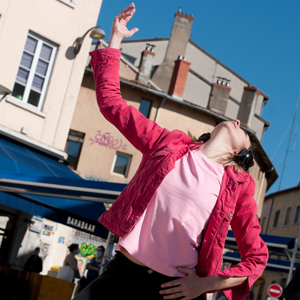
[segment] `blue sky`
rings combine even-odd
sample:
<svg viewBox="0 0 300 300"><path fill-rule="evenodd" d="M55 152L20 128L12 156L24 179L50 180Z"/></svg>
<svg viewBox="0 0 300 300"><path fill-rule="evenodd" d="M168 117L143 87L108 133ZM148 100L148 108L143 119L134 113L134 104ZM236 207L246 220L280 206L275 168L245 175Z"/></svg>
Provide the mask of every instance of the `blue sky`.
<svg viewBox="0 0 300 300"><path fill-rule="evenodd" d="M192 30L192 40L265 93L271 98L264 108L262 116L271 123L271 127L265 132L262 144L275 166L278 173L282 174L283 163L289 136L290 125L293 118L297 100L300 94L300 1L296 0L282 1L274 0L232 1L181 1L175 0L159 1L155 0L149 1L139 0L134 2L138 11L129 23L129 28L138 27L140 31L132 38L137 39L146 38L169 37L174 19L174 14L180 6L184 13L194 14L195 19ZM300 157L299 108L295 124L282 183L281 189L289 188L297 185L300 180ZM106 40L109 36L113 17L131 2L122 0L103 0L97 24L106 31ZM280 176L269 190L268 194L278 191Z"/></svg>

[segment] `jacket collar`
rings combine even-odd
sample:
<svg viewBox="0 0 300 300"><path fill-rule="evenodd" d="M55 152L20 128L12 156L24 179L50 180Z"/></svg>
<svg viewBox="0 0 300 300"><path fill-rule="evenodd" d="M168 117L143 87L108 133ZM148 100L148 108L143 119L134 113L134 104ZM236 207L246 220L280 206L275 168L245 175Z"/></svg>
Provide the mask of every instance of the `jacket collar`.
<svg viewBox="0 0 300 300"><path fill-rule="evenodd" d="M249 180L251 176L246 172L239 172L232 167L226 167L225 170L226 174L234 181L239 182L244 182L249 181Z"/></svg>

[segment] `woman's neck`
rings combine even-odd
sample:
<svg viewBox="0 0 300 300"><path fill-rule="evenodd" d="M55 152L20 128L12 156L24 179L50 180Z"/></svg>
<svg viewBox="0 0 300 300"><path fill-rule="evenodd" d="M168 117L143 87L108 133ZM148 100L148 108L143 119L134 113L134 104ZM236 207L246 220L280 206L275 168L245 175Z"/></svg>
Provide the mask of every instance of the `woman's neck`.
<svg viewBox="0 0 300 300"><path fill-rule="evenodd" d="M220 163L225 160L227 159L230 154L230 151L224 147L225 143L221 143L217 141L211 140L209 140L198 148L206 157L215 162Z"/></svg>

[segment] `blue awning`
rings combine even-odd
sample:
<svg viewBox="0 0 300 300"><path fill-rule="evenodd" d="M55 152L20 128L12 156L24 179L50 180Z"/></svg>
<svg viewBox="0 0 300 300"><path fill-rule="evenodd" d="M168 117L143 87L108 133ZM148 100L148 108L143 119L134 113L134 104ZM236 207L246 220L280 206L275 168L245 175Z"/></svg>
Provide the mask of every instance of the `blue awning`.
<svg viewBox="0 0 300 300"><path fill-rule="evenodd" d="M289 271L291 266L291 262L277 259L273 259L269 258L267 263L266 270L280 272L289 273ZM229 262L235 264L239 263L241 261L240 254L238 253L228 252L223 255L223 261L225 262ZM297 267L298 263L294 263L294 269Z"/></svg>
<svg viewBox="0 0 300 300"><path fill-rule="evenodd" d="M294 248L295 238L276 236L267 235L263 234L260 234L260 236L267 246L270 253L270 251L272 251L278 253L283 252L286 250ZM232 230L229 230L225 241L225 248L234 249L234 250L238 249L236 241Z"/></svg>
<svg viewBox="0 0 300 300"><path fill-rule="evenodd" d="M92 234L106 238L107 234L107 230L97 221L99 217L105 210L103 202L113 202L124 188L127 185L113 183L89 181L84 180L63 164L49 157L39 153L23 145L18 144L4 138L0 138L0 203L11 207L79 229Z"/></svg>

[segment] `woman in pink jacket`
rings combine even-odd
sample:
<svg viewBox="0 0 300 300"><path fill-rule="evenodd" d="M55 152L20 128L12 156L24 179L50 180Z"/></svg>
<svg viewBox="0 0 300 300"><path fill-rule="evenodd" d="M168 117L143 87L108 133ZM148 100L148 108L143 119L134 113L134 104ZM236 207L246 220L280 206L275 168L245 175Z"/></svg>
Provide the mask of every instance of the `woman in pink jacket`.
<svg viewBox="0 0 300 300"><path fill-rule="evenodd" d="M115 257L107 266L103 274L83 290L75 299L79 300L108 299L152 299L205 299L205 292L223 290L227 298L236 300L245 298L249 294L251 285L263 273L268 257L267 248L259 236L260 228L256 215L257 206L253 198L255 186L253 178L245 171L254 164L249 136L241 129L239 120L219 123L210 134L204 134L197 141L179 130L170 131L162 128L154 122L146 118L121 97L119 79L120 44L122 39L130 37L139 29L128 30L126 25L136 11L133 3L114 19L108 48L91 52L98 105L103 116L117 128L143 155L138 171L110 209L98 219L101 223L120 238ZM241 262L232 268L220 272L222 255L229 224L232 228L241 253Z"/></svg>

